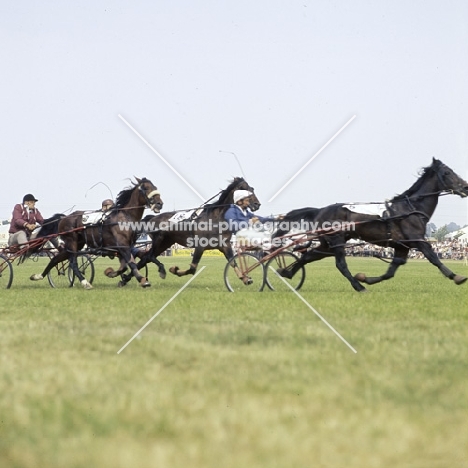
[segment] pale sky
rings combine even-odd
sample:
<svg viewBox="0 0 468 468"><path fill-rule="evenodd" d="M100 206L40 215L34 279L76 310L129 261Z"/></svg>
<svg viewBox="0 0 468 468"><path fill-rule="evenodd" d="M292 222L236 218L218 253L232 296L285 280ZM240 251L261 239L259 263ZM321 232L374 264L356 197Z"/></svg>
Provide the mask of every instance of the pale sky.
<svg viewBox="0 0 468 468"><path fill-rule="evenodd" d="M467 0L427 1L363 1L259 0L35 1L3 2L0 20L0 64L2 187L0 201L0 219L9 218L13 207L29 191L40 200L37 205L45 217L72 209L96 209L111 193L115 197L132 176L147 177L160 189L167 210L197 207L202 200L119 118L120 114L204 197L209 198L225 187L233 176L242 175L235 154L262 204L260 215L277 214L305 206L321 207L336 202L380 202L406 190L415 181L419 170L437 157L468 180L468 4ZM461 225L468 224L468 202L456 196L442 197L432 221L439 226L453 221ZM355 119L271 203L267 201L354 115Z"/></svg>

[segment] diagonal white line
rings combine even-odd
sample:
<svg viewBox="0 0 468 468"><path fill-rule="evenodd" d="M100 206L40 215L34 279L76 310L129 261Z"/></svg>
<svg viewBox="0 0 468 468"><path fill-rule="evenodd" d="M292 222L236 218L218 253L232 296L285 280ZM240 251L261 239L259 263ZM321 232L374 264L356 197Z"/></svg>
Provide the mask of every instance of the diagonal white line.
<svg viewBox="0 0 468 468"><path fill-rule="evenodd" d="M119 113L118 116L138 137L158 156L177 176L204 202L205 198L197 192L197 191L178 171L158 152L139 132L124 118Z"/></svg>
<svg viewBox="0 0 468 468"><path fill-rule="evenodd" d="M157 313L152 316L138 332L134 334L132 338L116 353L119 354L139 335L158 315L178 296L207 266L203 266L191 279L184 284L178 292L171 297L171 299L166 302L163 307L160 308Z"/></svg>
<svg viewBox="0 0 468 468"><path fill-rule="evenodd" d="M270 198L269 202L273 201L299 174L327 147L356 117L355 114L350 120L323 145L309 160L309 161L300 168L281 188Z"/></svg>
<svg viewBox="0 0 468 468"><path fill-rule="evenodd" d="M310 309L340 338L354 353L358 352L343 338L341 334L334 329L326 320L326 319L321 316L319 312L318 312L299 294L284 278L279 275L275 269L271 266L270 267L277 276L296 294L308 307Z"/></svg>

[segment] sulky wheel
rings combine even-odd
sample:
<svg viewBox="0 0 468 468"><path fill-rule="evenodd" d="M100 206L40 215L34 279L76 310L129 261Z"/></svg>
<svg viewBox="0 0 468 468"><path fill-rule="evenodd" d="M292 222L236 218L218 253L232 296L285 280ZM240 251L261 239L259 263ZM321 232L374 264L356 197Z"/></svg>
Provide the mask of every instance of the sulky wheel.
<svg viewBox="0 0 468 468"><path fill-rule="evenodd" d="M3 255L0 254L0 288L10 289L13 279L13 268L10 261Z"/></svg>
<svg viewBox="0 0 468 468"><path fill-rule="evenodd" d="M286 281L294 290L299 290L303 284L305 279L305 268L303 265L291 279L284 277L278 277L276 271L279 269L287 269L290 265L298 260L297 256L290 252L279 252L277 255L270 259L266 265L266 284L269 289L276 291L291 291L291 288L284 282Z"/></svg>
<svg viewBox="0 0 468 468"><path fill-rule="evenodd" d="M227 289L231 292L262 291L264 286L264 266L254 255L247 253L241 253L234 256L226 265L224 272L224 279Z"/></svg>
<svg viewBox="0 0 468 468"><path fill-rule="evenodd" d="M56 288L65 288L71 286L69 278L69 260L64 261L59 263L52 268L47 274L47 278L51 287Z"/></svg>

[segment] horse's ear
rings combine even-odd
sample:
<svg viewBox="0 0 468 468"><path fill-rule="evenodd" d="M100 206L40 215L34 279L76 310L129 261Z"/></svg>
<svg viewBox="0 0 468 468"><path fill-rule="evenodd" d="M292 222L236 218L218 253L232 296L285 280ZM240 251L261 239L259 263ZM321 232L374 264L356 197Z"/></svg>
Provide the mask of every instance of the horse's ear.
<svg viewBox="0 0 468 468"><path fill-rule="evenodd" d="M139 177L134 176L138 184L142 183L141 182L141 179L137 178Z"/></svg>

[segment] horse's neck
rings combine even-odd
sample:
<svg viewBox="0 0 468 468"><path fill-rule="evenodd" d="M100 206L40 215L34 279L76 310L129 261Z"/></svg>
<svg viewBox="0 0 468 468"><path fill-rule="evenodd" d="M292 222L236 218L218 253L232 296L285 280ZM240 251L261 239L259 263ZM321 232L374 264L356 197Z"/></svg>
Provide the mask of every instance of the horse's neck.
<svg viewBox="0 0 468 468"><path fill-rule="evenodd" d="M218 206L220 207L209 208L211 209L206 209L200 214L200 218L209 219L216 219L220 217L221 217L222 213L227 209L227 206Z"/></svg>
<svg viewBox="0 0 468 468"><path fill-rule="evenodd" d="M222 202L220 198L219 203L222 207L227 205L228 206L234 203L234 192L238 190L250 190L242 184L244 183L237 183L239 184L231 188L228 192L224 194L224 196Z"/></svg>
<svg viewBox="0 0 468 468"><path fill-rule="evenodd" d="M436 174L425 184L410 197L411 204L415 207L416 211L420 211L426 214L430 220L437 206L440 193L440 189L438 180Z"/></svg>
<svg viewBox="0 0 468 468"><path fill-rule="evenodd" d="M223 212L227 210L232 203L233 205L233 196L234 190L232 190L224 197L219 199L216 203L217 206L211 207L203 211L203 214L206 215L209 213L209 218L221 216Z"/></svg>
<svg viewBox="0 0 468 468"><path fill-rule="evenodd" d="M125 212L126 216L134 220L141 220L144 212L145 207L145 203L140 199L140 194L138 189L135 189L132 194L128 203L123 207Z"/></svg>
<svg viewBox="0 0 468 468"><path fill-rule="evenodd" d="M225 205L229 205L233 203L233 192L235 191L232 191L223 198L223 200L220 199L218 202L218 205L219 203L221 210Z"/></svg>

